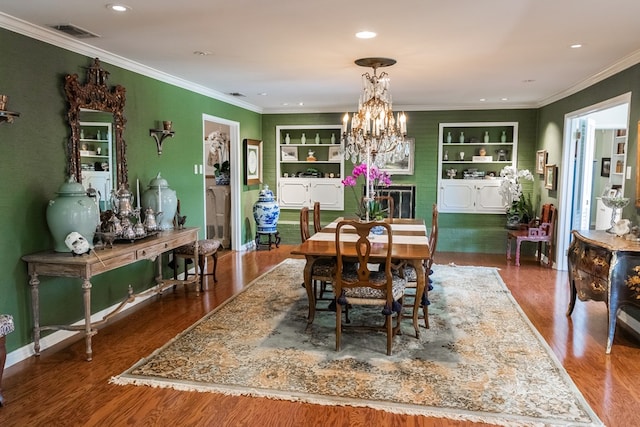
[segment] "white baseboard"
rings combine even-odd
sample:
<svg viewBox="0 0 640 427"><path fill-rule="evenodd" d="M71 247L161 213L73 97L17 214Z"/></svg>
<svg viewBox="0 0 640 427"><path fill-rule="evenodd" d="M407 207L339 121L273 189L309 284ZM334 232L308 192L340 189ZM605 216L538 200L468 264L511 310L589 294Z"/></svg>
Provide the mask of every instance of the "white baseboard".
<svg viewBox="0 0 640 427"><path fill-rule="evenodd" d="M82 335L84 332L76 331L58 330L40 339L41 352L42 351L75 336ZM35 355L34 346L32 342L7 354L5 367L9 367L26 359ZM132 302L127 305L119 314L119 316L126 313L134 307L152 297L158 295L151 292L149 294L138 297ZM96 313L91 316L91 322L101 321L105 316L113 311L121 303L119 302ZM73 325L84 325L84 319L74 322ZM184 278L184 272L177 276L179 280ZM190 269L190 274L194 274L196 270Z"/></svg>

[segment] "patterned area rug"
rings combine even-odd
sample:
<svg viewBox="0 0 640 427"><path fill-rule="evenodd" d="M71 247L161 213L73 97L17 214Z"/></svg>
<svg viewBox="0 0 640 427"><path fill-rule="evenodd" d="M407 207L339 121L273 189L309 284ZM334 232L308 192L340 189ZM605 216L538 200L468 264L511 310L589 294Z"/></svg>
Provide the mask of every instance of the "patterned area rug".
<svg viewBox="0 0 640 427"><path fill-rule="evenodd" d="M251 283L245 290L122 374L111 379L111 383L169 387L181 390L258 396L328 405L364 406L397 413L414 414L511 426L598 426L602 425L555 357L517 305L495 269L480 267L434 266L434 288L430 295L430 329L421 328L420 340L416 339L410 319L403 319L403 335L395 337L392 356L386 356L385 333L346 330L342 335L342 351L335 352L335 313L318 311L313 326L306 325L307 305L306 293L300 285L304 260L289 259ZM349 312L353 326L364 321L381 321L380 308L371 311L353 309Z"/></svg>

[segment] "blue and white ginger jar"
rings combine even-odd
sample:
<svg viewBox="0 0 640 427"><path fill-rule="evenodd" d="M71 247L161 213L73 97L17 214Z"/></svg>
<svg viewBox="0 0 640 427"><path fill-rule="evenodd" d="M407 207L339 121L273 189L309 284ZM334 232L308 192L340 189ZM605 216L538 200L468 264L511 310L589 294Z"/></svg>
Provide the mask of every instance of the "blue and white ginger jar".
<svg viewBox="0 0 640 427"><path fill-rule="evenodd" d="M277 225L280 213L280 208L275 200L272 192L266 184L263 189L259 192L259 196L253 207L253 213L257 226L257 232L262 233L275 233L277 230Z"/></svg>

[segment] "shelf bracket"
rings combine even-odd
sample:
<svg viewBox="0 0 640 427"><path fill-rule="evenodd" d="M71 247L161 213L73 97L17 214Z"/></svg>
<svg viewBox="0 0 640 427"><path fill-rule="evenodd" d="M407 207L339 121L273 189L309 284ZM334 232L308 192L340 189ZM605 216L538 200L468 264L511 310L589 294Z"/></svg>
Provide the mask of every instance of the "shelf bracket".
<svg viewBox="0 0 640 427"><path fill-rule="evenodd" d="M174 131L167 130L149 129L150 136L152 136L156 143L158 155L162 155L162 145L164 141L167 137L173 137L175 133Z"/></svg>

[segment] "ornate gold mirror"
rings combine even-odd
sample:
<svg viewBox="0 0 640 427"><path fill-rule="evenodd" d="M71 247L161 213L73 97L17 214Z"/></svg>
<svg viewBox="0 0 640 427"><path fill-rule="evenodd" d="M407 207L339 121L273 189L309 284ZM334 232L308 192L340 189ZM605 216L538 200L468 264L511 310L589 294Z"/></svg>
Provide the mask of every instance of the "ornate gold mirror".
<svg viewBox="0 0 640 427"><path fill-rule="evenodd" d="M86 84L80 83L77 74L66 75L64 88L69 107L67 118L71 129L71 136L67 144L68 158L68 175L75 177L77 182L82 182L81 152L81 112L93 111L112 114L113 119L113 146L115 166L115 188L119 188L121 183L128 186L128 173L126 155L126 145L123 136L126 120L124 116L125 95L126 89L118 84L111 89L107 84L108 72L101 68L99 59L95 58L87 71Z"/></svg>

